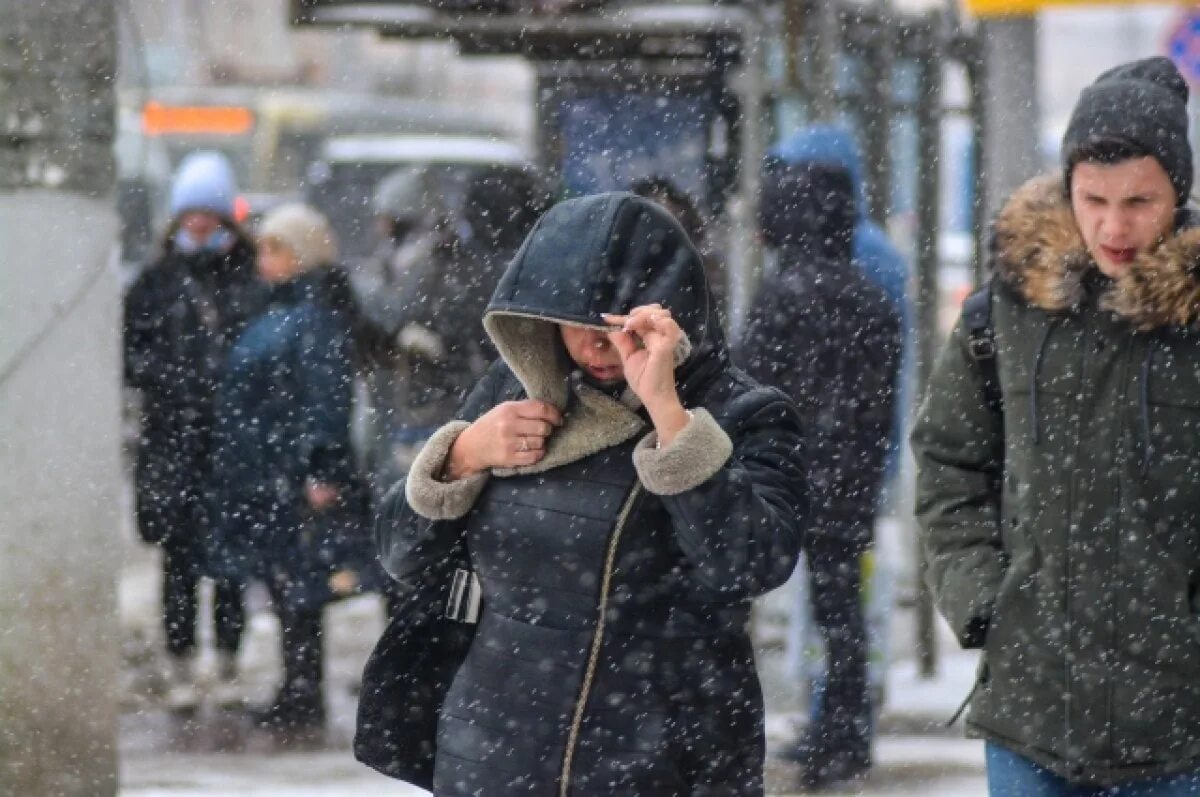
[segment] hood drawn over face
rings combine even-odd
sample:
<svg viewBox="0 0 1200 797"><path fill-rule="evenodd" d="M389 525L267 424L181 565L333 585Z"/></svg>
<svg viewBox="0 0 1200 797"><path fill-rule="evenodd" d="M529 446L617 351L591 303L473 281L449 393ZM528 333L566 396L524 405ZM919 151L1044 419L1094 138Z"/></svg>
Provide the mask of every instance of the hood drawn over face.
<svg viewBox="0 0 1200 797"><path fill-rule="evenodd" d="M630 439L645 427L636 398L628 388L620 401L572 376L578 368L565 351L558 325L568 325L607 330L602 314L626 314L636 306L658 303L669 309L686 336L676 355L676 376L680 395L686 405L689 394L728 363L726 346L705 278L700 255L676 221L660 205L631 193L613 192L564 201L544 214L522 245L500 281L484 316L484 326L498 351L531 398L547 402L565 412L565 425L549 439L545 458L534 466L497 474L542 472Z"/></svg>
<svg viewBox="0 0 1200 797"><path fill-rule="evenodd" d="M531 397L565 408L567 401L570 374L576 369L560 341L559 324L606 330L602 314L625 314L637 306L659 303L671 311L690 344L677 353L677 372L682 394L705 364L725 358L725 343L710 296L699 254L675 219L656 203L630 193L614 192L568 200L555 206L540 219L502 277L485 314L484 326L499 352Z"/></svg>

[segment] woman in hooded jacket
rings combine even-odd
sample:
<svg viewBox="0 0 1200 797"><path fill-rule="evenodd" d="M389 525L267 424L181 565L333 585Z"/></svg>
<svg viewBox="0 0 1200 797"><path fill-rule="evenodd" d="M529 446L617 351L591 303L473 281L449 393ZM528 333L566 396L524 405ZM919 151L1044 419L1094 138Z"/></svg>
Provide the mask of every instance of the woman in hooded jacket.
<svg viewBox="0 0 1200 797"><path fill-rule="evenodd" d="M796 564L806 506L797 411L783 393L761 386L731 366L697 252L674 219L658 205L633 194L611 193L562 202L543 216L509 266L485 312L484 325L500 356L452 421L434 434L382 506L377 529L383 563L396 580L413 583L463 544L482 591L482 609L471 646L440 707L433 778L434 795L762 795L763 704L747 627L753 598L785 582Z"/></svg>

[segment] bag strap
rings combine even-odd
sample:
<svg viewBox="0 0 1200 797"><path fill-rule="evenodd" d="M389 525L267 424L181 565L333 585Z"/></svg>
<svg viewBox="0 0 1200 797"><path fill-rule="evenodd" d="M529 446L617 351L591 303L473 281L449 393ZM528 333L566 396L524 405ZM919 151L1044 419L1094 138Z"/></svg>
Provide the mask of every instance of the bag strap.
<svg viewBox="0 0 1200 797"><path fill-rule="evenodd" d="M964 299L962 310L962 320L968 335L967 345L969 354L975 362L982 376L985 399L992 412L1001 413L1003 408L1003 397L1000 387L996 359L995 331L992 322L992 283L990 279Z"/></svg>

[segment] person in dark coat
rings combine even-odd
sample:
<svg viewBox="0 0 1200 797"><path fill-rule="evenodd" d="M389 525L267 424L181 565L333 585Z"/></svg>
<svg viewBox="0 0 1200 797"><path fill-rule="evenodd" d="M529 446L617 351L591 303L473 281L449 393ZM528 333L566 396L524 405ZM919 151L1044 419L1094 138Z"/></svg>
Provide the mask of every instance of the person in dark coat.
<svg viewBox="0 0 1200 797"><path fill-rule="evenodd" d="M225 158L214 152L196 152L184 159L172 185L170 200L172 221L164 237L161 255L143 271L128 291L124 308L125 380L140 394L140 423L135 482L135 509L140 537L162 548L162 619L171 666L170 703L179 708L190 707L198 699L194 679L198 598L209 520L205 511L205 489L211 478L212 399L226 352L264 300L264 289L254 272L255 247L233 220L236 191L232 170ZM237 674L236 658L245 622L241 591L227 581L216 582L213 613L220 680L228 687Z"/></svg>
<svg viewBox="0 0 1200 797"><path fill-rule="evenodd" d="M969 696L968 735L983 738L991 795L1144 795L1154 797L1200 794L1200 422L1200 230L1189 198L1195 173L1188 133L1188 84L1170 59L1159 57L1119 65L1085 89L1072 113L1062 145L1062 172L1034 178L1008 198L995 223L988 294L991 343L961 318L936 363L912 436L918 467L916 503L930 589L961 645L982 650L976 685Z"/></svg>
<svg viewBox="0 0 1200 797"><path fill-rule="evenodd" d="M797 560L806 510L797 410L781 392L760 386L731 365L695 249L674 219L657 204L625 192L572 199L557 205L538 222L494 292L483 323L501 355L464 404L459 419L436 431L382 509L376 531L385 567L401 582L413 581L451 551L462 533L482 591L482 611L473 642L440 710L433 790L437 797L460 795L763 795L764 710L747 627L753 598L787 581Z"/></svg>
<svg viewBox="0 0 1200 797"><path fill-rule="evenodd" d="M679 222L693 243L701 253L710 291L723 322L727 317L727 279L718 254L708 233L704 219L694 199L671 179L662 175L652 175L632 181L629 191L657 202L669 211Z"/></svg>
<svg viewBox="0 0 1200 797"><path fill-rule="evenodd" d="M230 350L216 396L213 568L241 584L253 579L266 582L280 618L284 679L273 704L258 716L263 722L282 727L319 727L324 720L321 612L328 600L355 589L358 575L346 558L355 529L341 521L351 502L355 478L350 436L353 373L349 287L344 274L332 266L337 252L327 220L307 206L291 204L273 210L260 224L258 271L272 287L267 308L249 324Z"/></svg>
<svg viewBox="0 0 1200 797"><path fill-rule="evenodd" d="M873 525L887 457L902 344L900 317L890 299L852 263L851 243L856 217L852 181L844 168L812 164L790 165L773 160L765 170L761 225L766 244L777 253L778 269L761 287L736 358L754 378L784 390L799 406L807 438L804 464L808 474L811 507L806 549L815 619L826 646L826 680L813 721L790 756L801 764L801 785L809 789L865 775L870 765L871 708L867 680L867 640L860 590L860 558L872 543Z"/></svg>
<svg viewBox="0 0 1200 797"><path fill-rule="evenodd" d="M467 179L460 213L454 218L444 194L445 167L425 166L400 169L386 177L376 190L376 210L387 239L373 256L356 267L352 277L369 343L367 382L371 405L367 450L376 499L405 474L417 451L432 432L454 416L455 411L495 357L480 320L497 281L529 229L546 206L545 192L535 172L481 167Z"/></svg>

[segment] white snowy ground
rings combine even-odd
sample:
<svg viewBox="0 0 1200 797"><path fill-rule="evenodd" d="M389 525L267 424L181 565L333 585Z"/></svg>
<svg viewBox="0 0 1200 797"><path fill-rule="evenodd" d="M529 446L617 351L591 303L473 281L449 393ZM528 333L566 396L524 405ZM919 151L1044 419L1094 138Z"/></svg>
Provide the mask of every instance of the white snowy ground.
<svg viewBox="0 0 1200 797"><path fill-rule="evenodd" d="M328 615L330 733L323 743L301 751L283 749L251 730L241 715L204 707L190 724L169 715L154 696L155 651L158 646L156 553L130 542L121 588L122 617L126 642L125 710L121 725L121 796L126 797L385 797L403 797L427 793L387 779L356 763L349 752L354 702L351 687L381 626L381 611L374 598L362 598L334 607ZM949 730L942 726L969 689L975 665L973 656L958 652L948 634L941 637L941 674L931 682L918 679L912 659L903 652L910 638L911 612L897 610L886 704L875 750L877 764L869 780L860 787L836 793L872 797L972 797L985 795L982 744L961 738L961 726ZM269 697L278 662L275 651L277 624L257 597L241 659L248 699L262 701ZM768 745L773 748L788 741L798 713L788 710L795 700L771 699L768 704L784 709L768 715ZM778 796L793 794L787 765L772 763L768 767L768 792ZM766 653L763 662L764 688L768 695L779 692L780 653Z"/></svg>

